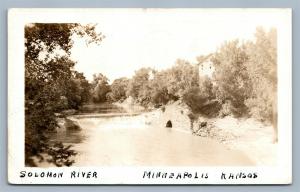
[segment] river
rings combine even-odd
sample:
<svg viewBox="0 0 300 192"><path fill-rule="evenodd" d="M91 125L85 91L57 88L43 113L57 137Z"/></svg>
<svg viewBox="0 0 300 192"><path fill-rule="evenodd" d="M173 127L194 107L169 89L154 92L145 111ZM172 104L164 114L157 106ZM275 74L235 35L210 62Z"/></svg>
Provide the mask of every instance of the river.
<svg viewBox="0 0 300 192"><path fill-rule="evenodd" d="M92 105L85 107L72 117L76 119L83 130L77 131L68 131L60 132L52 136L52 140L61 141L65 144L71 144L73 149L78 153L75 157L75 162L72 166L244 166L253 165L253 162L243 153L239 151L230 150L223 145L212 139L191 135L193 134L178 131L171 128L159 127L154 127L145 123L145 117L142 112L136 113L128 113L120 107L105 104L107 105Z"/></svg>

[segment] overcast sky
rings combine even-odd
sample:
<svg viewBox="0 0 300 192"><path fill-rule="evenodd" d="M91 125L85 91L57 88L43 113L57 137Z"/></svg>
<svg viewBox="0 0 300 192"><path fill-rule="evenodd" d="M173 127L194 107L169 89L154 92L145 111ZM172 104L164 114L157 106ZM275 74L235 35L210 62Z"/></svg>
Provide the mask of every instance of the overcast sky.
<svg viewBox="0 0 300 192"><path fill-rule="evenodd" d="M172 66L178 58L196 62L196 57L205 54L213 52L226 40L232 40L237 38L243 40L253 39L255 31L257 26L262 26L268 29L271 27L276 27L276 20L281 16L273 10L266 11L242 10L204 10L198 9L168 10L160 9L156 10L150 9L118 10L112 10L100 11L95 15L97 22L97 31L101 31L106 37L100 45L91 45L87 47L84 40L76 39L72 51L72 59L77 61L75 68L79 71L84 73L87 78L91 81L93 73L102 73L108 77L111 81L117 78L125 76L129 77L133 75L134 71L142 67L151 67L159 70ZM94 17L93 22L96 22Z"/></svg>

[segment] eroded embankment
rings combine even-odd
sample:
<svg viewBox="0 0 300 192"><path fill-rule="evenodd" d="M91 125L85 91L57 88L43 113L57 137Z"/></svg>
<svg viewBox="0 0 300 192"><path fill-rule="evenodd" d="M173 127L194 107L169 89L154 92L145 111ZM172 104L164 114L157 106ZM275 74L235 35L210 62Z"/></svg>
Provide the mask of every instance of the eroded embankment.
<svg viewBox="0 0 300 192"><path fill-rule="evenodd" d="M165 128L168 121L172 121L172 129L184 132L188 132L196 136L211 138L227 146L227 148L241 151L247 155L258 165L267 166L276 164L277 154L277 143L273 143L273 138L274 130L272 126L264 124L252 118L240 119L229 116L222 118L213 118L209 119L201 117L192 122L188 116L190 112L187 106L179 101L168 105L145 114L146 123L158 127Z"/></svg>

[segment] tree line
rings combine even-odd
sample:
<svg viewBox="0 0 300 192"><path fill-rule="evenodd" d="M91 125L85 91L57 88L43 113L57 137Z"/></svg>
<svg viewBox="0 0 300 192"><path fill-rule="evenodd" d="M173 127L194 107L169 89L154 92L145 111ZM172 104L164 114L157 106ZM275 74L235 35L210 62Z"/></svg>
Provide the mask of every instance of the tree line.
<svg viewBox="0 0 300 192"><path fill-rule="evenodd" d="M115 80L109 86L108 79L102 74L94 75L92 95L95 102L115 101L122 101L131 96L136 103L148 107L154 107L161 106L173 101L180 100L188 105L193 113L209 117L220 116L233 115L237 117L253 117L259 120L267 122L275 121L277 97L277 38L276 29L271 29L267 32L261 27L257 27L254 41L244 41L234 40L225 42L213 53L197 57L198 63L194 63L184 60L178 59L171 68L159 71L149 68L142 68L136 71L132 78L123 77ZM212 78L199 74L199 66L204 62L211 62L214 67Z"/></svg>
<svg viewBox="0 0 300 192"><path fill-rule="evenodd" d="M159 107L171 102L180 100L189 106L193 114L209 117L232 115L239 117L253 117L266 122L275 122L277 87L277 36L275 28L267 31L262 28L257 28L254 40L243 42L236 40L224 42L213 54L198 56L198 63L192 63L186 60L178 59L171 68L159 71L151 68L142 68L136 71L132 78L124 77L119 78L110 83L108 78L102 73L95 74L91 83L82 74L74 69L75 62L70 59L70 54L74 36L85 39L88 44L95 43L100 44L104 37L103 33L96 33L94 25L81 25L76 23L48 24L37 23L25 25L25 165L35 166L32 156L36 156L42 161L44 152L52 157L49 161L59 166L73 164L68 158L76 153L69 148L59 143L49 144L49 133L57 128L57 114L67 109L78 109L83 103L121 102L130 96L137 104L150 108ZM211 78L199 75L199 65L207 61L211 62L215 69Z"/></svg>

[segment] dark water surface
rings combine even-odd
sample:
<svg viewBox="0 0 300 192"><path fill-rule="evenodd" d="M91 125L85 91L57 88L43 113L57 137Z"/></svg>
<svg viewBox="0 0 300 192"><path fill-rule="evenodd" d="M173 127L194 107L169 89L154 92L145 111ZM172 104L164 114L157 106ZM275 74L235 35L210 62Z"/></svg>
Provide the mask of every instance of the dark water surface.
<svg viewBox="0 0 300 192"><path fill-rule="evenodd" d="M76 114L78 115L91 114L101 114L118 113L126 113L126 110L122 108L112 104L108 103L105 103L101 104L90 104L84 105L78 110Z"/></svg>

